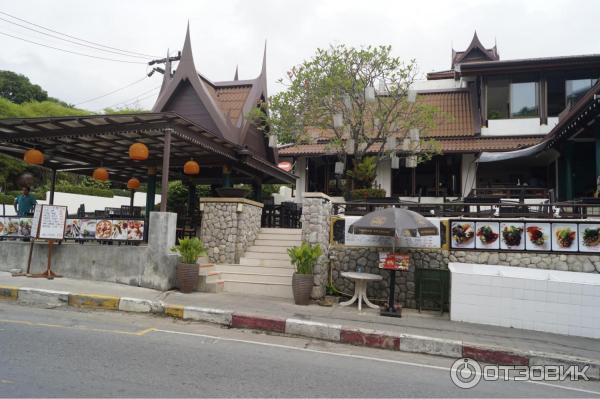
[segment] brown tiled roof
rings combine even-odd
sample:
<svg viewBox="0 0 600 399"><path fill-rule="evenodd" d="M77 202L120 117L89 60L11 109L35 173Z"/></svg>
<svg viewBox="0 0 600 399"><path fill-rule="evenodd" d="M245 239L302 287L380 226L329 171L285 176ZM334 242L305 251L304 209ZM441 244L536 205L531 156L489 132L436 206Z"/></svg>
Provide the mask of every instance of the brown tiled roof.
<svg viewBox="0 0 600 399"><path fill-rule="evenodd" d="M448 91L426 92L422 92L417 95L417 103L425 104L433 106L439 110L436 115L435 126L428 131L424 132L427 137L433 137L437 138L446 137L453 137L475 135L480 129L476 120L470 90L446 90Z"/></svg>
<svg viewBox="0 0 600 399"><path fill-rule="evenodd" d="M440 139L434 141L440 144L443 153L467 153L487 151L491 152L502 151L509 151L531 146L540 142L544 138L539 136L522 136L520 137L468 137ZM315 144L301 144L278 149L281 156L323 155L332 152L325 142ZM373 148L374 153L378 148Z"/></svg>
<svg viewBox="0 0 600 399"><path fill-rule="evenodd" d="M229 114L230 119L234 124L240 115L247 98L251 90L251 86L246 85L240 86L234 86L214 87L208 83L207 86L209 92L217 104L222 113L226 116Z"/></svg>

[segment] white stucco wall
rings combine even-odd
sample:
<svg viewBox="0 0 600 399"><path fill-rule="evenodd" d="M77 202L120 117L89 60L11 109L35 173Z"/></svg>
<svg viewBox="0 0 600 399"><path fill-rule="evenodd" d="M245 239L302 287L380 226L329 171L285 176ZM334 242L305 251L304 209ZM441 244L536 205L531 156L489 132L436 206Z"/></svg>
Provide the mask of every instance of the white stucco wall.
<svg viewBox="0 0 600 399"><path fill-rule="evenodd" d="M437 80L419 80L414 82L411 87L412 90L420 91L423 90L438 90L451 89L462 88L466 87L466 82L461 80L449 79L441 79Z"/></svg>
<svg viewBox="0 0 600 399"><path fill-rule="evenodd" d="M468 195L472 188L476 188L477 167L477 163L475 161L475 154L463 154L461 161L461 192L463 197Z"/></svg>
<svg viewBox="0 0 600 399"><path fill-rule="evenodd" d="M546 134L551 131L554 126L558 123L558 117L550 117L548 120L548 124L542 126L540 118L501 119L493 120L488 120L488 127L481 127L481 136L504 136L527 135L538 135Z"/></svg>
<svg viewBox="0 0 600 399"><path fill-rule="evenodd" d="M382 160L378 163L376 173L376 184L386 191L386 196L391 196L392 190L392 178L391 161L388 157L388 159Z"/></svg>
<svg viewBox="0 0 600 399"><path fill-rule="evenodd" d="M296 180L296 187L295 194L296 202L302 202L303 194L305 190L306 184L306 177L307 173L306 168L306 157L301 157L296 159L296 161L294 170L294 174L299 177Z"/></svg>

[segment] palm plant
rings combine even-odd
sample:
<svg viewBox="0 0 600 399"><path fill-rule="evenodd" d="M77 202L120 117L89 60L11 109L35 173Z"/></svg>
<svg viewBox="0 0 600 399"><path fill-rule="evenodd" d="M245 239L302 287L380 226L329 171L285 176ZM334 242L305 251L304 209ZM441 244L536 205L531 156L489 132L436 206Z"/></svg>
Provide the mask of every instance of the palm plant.
<svg viewBox="0 0 600 399"><path fill-rule="evenodd" d="M188 264L196 264L198 257L206 255L206 251L201 240L196 237L191 238L185 238L179 239L179 245L174 246L171 250L179 253L182 262Z"/></svg>
<svg viewBox="0 0 600 399"><path fill-rule="evenodd" d="M287 251L291 262L296 268L296 273L305 275L309 274L313 274L313 270L318 258L322 255L322 251L319 244L311 245L304 241L300 246L296 246L288 249Z"/></svg>

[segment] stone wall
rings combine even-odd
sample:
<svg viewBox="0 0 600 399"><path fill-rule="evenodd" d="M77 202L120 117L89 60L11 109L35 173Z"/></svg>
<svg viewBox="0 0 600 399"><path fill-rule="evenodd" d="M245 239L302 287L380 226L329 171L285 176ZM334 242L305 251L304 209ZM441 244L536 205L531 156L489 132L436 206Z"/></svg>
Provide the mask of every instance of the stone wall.
<svg viewBox="0 0 600 399"><path fill-rule="evenodd" d="M324 296L329 272L329 237L332 206L331 198L324 194L320 193L304 193L303 198L303 204L301 221L302 223L302 240L312 245L317 244L321 246L323 252L314 269L314 284L312 294L312 298L316 299Z"/></svg>
<svg viewBox="0 0 600 399"><path fill-rule="evenodd" d="M211 262L237 264L240 257L254 241L260 229L263 204L242 198L202 198L200 207L202 212L202 222L200 232L200 237L204 244Z"/></svg>
<svg viewBox="0 0 600 399"><path fill-rule="evenodd" d="M61 275L71 278L113 282L161 290L169 290L175 286L175 272L178 255L169 251L175 243L177 214L172 213L152 212L150 215L148 244L142 243L138 246L122 245L100 245L95 242L83 243L66 242L53 246L52 270ZM0 241L0 271L9 271L13 269L26 270L30 243L21 241L7 241ZM45 241L37 241L34 245L31 268L31 273L40 273L46 270L48 245Z"/></svg>
<svg viewBox="0 0 600 399"><path fill-rule="evenodd" d="M411 266L409 272L397 272L396 287L397 298L402 305L411 308L416 306L415 289L415 267L435 269L448 269L448 261L457 262L499 265L580 272L600 273L600 255L530 253L516 252L460 251L450 251L438 249L415 249L409 251L411 258ZM333 282L336 288L347 294L352 294L354 290L353 282L340 276L342 271L356 271L357 266L364 266L365 272L384 275L384 281L368 283L368 297L385 301L389 291L388 272L378 269L378 252L383 251L388 252L390 248L360 247L352 247L340 245L330 246L330 264Z"/></svg>

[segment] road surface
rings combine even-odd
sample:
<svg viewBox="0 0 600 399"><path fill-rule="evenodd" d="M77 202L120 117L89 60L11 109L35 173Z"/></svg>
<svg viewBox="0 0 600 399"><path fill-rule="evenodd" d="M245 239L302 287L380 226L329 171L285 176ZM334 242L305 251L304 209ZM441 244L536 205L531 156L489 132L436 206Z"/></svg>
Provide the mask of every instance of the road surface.
<svg viewBox="0 0 600 399"><path fill-rule="evenodd" d="M202 323L179 321L163 317L99 311L83 311L71 309L41 309L22 306L9 302L0 302L0 396L5 397L99 397L334 397L465 397L600 397L600 382L563 383L559 386L524 382L482 382L474 388L466 390L454 386L450 379L449 369L452 359L355 347L345 345L238 330L232 330Z"/></svg>

